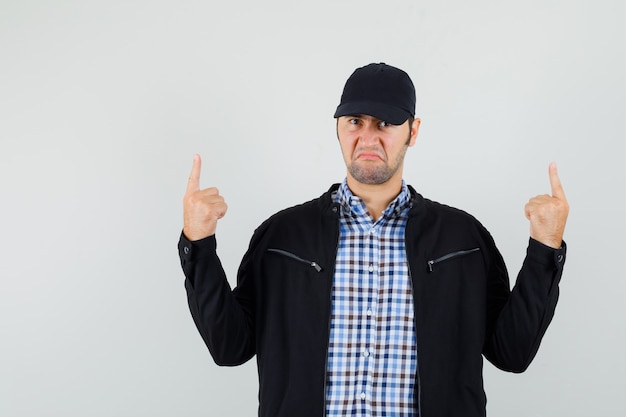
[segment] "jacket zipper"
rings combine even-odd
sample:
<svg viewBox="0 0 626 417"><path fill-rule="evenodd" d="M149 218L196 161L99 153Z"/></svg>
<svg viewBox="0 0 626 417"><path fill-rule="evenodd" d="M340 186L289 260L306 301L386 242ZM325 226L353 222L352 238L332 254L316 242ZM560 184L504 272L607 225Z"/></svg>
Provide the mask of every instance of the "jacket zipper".
<svg viewBox="0 0 626 417"><path fill-rule="evenodd" d="M419 352L419 348L417 338L418 337L417 332L418 332L417 325L417 309L415 305L415 297L413 293L414 305L414 329L416 340L416 351L417 364L416 368L417 390L417 416L421 417L422 413L421 410L421 380L420 371ZM413 282L413 279L410 265L408 261L408 253L407 256L407 268L409 280L411 284L411 288L412 292L416 291L415 290L415 286ZM406 241L405 244L405 253L407 253L406 246Z"/></svg>
<svg viewBox="0 0 626 417"><path fill-rule="evenodd" d="M427 263L429 272L433 272L434 265L441 262L457 257L462 256L476 252L481 250L479 247L467 250L463 250L449 253L433 260L429 260Z"/></svg>
<svg viewBox="0 0 626 417"><path fill-rule="evenodd" d="M336 260L334 265L333 265L331 277L331 287L329 293L329 310L328 325L327 329L328 333L326 348L326 353L325 357L324 370L323 394L323 398L322 417L326 416L326 395L327 384L328 362L328 358L330 339L331 326L332 312L332 300L334 277L336 264ZM339 235L338 233L335 253L335 261L339 250ZM333 212L338 213L338 206L333 207ZM337 218L337 223L339 223L339 218Z"/></svg>
<svg viewBox="0 0 626 417"><path fill-rule="evenodd" d="M324 367L324 372L323 395L323 400L322 417L326 417L326 407L327 383L328 363L328 359L330 339L331 324L332 312L332 282L331 285L331 289L329 299L330 297L330 308L328 322L328 334ZM330 278L334 280L334 269L333 272L333 278Z"/></svg>
<svg viewBox="0 0 626 417"><path fill-rule="evenodd" d="M269 252L277 253L288 257L299 262L307 264L312 267L318 272L322 272L322 267L318 264L316 262L307 260L300 257L290 252L279 249L276 249L270 248L266 250Z"/></svg>

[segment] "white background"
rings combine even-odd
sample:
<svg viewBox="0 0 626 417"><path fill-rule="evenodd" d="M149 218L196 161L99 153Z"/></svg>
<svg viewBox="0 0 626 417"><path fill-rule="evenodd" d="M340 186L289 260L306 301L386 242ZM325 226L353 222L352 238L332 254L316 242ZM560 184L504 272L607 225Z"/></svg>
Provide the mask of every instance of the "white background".
<svg viewBox="0 0 626 417"><path fill-rule="evenodd" d="M508 263L513 280L522 261L529 232L522 208L529 197L549 191L547 165L555 159L572 208L566 233L569 250L557 313L532 366L523 375L510 375L484 365L489 416L625 416L624 386L625 360L623 244L625 112L626 108L625 3L616 0L436 1L231 1L58 1L0 0L0 416L240 416L257 414L255 360L239 368L215 367L188 313L176 245L182 225L182 199L194 152L204 156L202 186L218 186L231 207L218 227L219 253L232 279L254 228L274 211L318 196L345 173L335 135L333 115L345 80L356 67L380 60L407 70L415 82L422 125L417 145L407 154L405 178L425 196L470 211L491 231Z"/></svg>

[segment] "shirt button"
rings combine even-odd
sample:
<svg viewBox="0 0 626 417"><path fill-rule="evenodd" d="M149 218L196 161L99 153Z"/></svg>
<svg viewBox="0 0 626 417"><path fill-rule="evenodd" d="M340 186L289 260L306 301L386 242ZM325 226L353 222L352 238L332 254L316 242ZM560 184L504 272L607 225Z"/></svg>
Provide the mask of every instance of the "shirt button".
<svg viewBox="0 0 626 417"><path fill-rule="evenodd" d="M372 265L370 265L368 269L370 271L368 272L373 272L374 270L374 266Z"/></svg>
<svg viewBox="0 0 626 417"><path fill-rule="evenodd" d="M368 350L366 350L363 352L363 356L365 357L369 357L369 353L370 354Z"/></svg>
<svg viewBox="0 0 626 417"><path fill-rule="evenodd" d="M360 394L360 399L363 400L366 398L366 394L364 392Z"/></svg>
<svg viewBox="0 0 626 417"><path fill-rule="evenodd" d="M372 316L373 313L371 309L368 309L366 313L368 317L369 316Z"/></svg>

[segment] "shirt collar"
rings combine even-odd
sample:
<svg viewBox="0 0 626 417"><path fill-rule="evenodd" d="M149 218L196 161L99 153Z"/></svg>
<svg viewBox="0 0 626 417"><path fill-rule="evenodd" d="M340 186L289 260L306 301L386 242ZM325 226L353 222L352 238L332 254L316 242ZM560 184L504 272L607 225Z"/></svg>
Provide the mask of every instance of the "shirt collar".
<svg viewBox="0 0 626 417"><path fill-rule="evenodd" d="M349 213L357 217L364 216L369 216L366 206L362 199L357 196L353 195L347 184L347 178L344 179L334 196L334 201L339 204L344 212ZM411 194L404 180L402 180L401 189L400 193L392 200L382 214L381 218L393 218L403 214L411 205Z"/></svg>

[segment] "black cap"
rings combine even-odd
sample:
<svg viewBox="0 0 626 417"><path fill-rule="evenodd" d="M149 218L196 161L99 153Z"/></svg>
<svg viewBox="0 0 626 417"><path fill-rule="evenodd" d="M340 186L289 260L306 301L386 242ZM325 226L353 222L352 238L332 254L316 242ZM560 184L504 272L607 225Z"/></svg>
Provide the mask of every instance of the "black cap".
<svg viewBox="0 0 626 417"><path fill-rule="evenodd" d="M341 97L341 101L335 112L334 117L363 114L372 116L395 125L403 124L409 117L415 114L416 95L414 86L408 74L402 70L383 63L373 63L363 67L357 68L347 80Z"/></svg>

